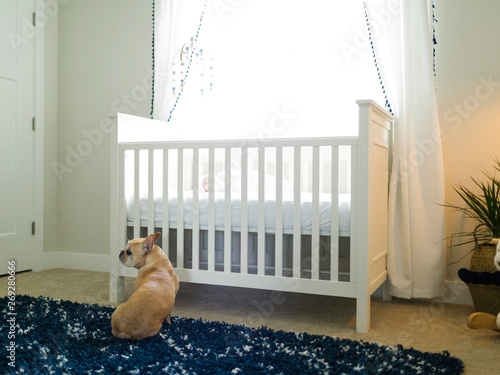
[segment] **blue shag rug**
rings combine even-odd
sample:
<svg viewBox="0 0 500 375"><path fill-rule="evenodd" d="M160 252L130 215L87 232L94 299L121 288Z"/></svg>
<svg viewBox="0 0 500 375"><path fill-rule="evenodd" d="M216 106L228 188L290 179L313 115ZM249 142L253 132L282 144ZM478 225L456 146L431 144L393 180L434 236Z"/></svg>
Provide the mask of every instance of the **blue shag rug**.
<svg viewBox="0 0 500 375"><path fill-rule="evenodd" d="M276 332L266 328L255 329L237 325L174 317L171 325L165 324L157 336L137 342L118 339L112 335L110 321L114 308L90 304L83 304L41 297L15 296L15 305L7 297L0 299L0 306L3 318L0 324L0 335L4 348L0 365L0 373L11 374L169 374L375 374L458 374L464 370L462 361L447 354L426 353L398 346L382 346L377 344L347 340L331 337L280 331Z"/></svg>

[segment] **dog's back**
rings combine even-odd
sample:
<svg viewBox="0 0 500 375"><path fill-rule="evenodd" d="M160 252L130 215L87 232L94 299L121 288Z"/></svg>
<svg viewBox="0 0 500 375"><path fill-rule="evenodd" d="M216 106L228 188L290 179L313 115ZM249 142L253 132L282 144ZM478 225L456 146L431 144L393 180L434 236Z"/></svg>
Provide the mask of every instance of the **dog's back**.
<svg viewBox="0 0 500 375"><path fill-rule="evenodd" d="M157 334L165 320L170 324L170 315L174 305L176 296L179 286L179 280L173 269L171 262L162 250L155 244L147 256L145 264L140 268L135 283L135 290L126 303L119 306L112 315L112 327L113 335L120 338L137 340Z"/></svg>

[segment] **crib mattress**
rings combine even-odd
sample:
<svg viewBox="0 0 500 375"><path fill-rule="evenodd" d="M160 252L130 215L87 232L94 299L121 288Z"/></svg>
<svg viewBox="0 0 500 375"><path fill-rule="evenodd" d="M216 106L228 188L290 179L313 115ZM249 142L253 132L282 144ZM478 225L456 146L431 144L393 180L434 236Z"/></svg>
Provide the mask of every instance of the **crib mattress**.
<svg viewBox="0 0 500 375"><path fill-rule="evenodd" d="M349 236L350 230L350 194L339 194L339 236ZM326 234L331 231L331 194L321 194L319 204L319 224L321 233ZM301 232L310 233L312 229L312 193L301 193ZM293 193L284 193L283 198L283 233L293 233L294 199ZM275 195L265 193L265 233L275 233L276 202ZM258 193L249 192L248 197L248 231L257 233L258 221ZM231 228L235 231L240 231L241 225L241 211L242 205L240 193L231 192ZM215 225L217 230L223 230L225 221L225 192L216 192L214 196L215 204ZM183 191L184 227L188 229L193 226L193 191ZM208 228L209 204L208 194L203 192L199 194L198 204L200 229ZM169 228L177 228L178 204L177 192L169 192ZM155 227L161 228L163 219L163 197L155 197L154 202L154 217ZM140 218L141 226L147 226L149 214L147 198L140 198ZM134 225L134 197L130 197L127 201L127 217L128 225Z"/></svg>

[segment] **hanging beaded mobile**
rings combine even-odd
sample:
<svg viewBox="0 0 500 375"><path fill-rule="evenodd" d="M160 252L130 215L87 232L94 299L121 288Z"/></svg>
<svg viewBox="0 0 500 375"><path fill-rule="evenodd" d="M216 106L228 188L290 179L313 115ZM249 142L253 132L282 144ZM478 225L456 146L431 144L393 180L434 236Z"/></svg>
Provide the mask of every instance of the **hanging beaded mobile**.
<svg viewBox="0 0 500 375"><path fill-rule="evenodd" d="M172 95L176 98L169 113L169 116L166 122L169 122L177 105L186 83L192 64L194 59L200 68L200 94L203 95L205 91L205 77L207 73L203 49L198 47L198 39L203 19L207 4L207 0L205 0L202 12L196 33L194 37L191 37L190 42L184 44L183 46L176 55L171 65L172 77L171 85L172 89ZM212 75L213 69L212 59L210 59L208 70L209 83L208 87L210 91L213 89Z"/></svg>
<svg viewBox="0 0 500 375"><path fill-rule="evenodd" d="M192 69L196 70L199 75L200 95L203 96L205 92L213 90L213 58L209 58L208 64L203 48L200 48L197 44L194 37L191 37L190 42L184 44L172 61L170 69L171 71L171 84L172 94L175 98L176 95L184 90L188 73Z"/></svg>

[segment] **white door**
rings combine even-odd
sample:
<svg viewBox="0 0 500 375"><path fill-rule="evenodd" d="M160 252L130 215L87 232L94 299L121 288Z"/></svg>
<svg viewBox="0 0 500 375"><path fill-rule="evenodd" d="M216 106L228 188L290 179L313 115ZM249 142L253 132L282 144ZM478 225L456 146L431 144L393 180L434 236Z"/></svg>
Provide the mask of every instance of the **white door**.
<svg viewBox="0 0 500 375"><path fill-rule="evenodd" d="M16 261L16 272L33 268L33 248L32 223L34 219L34 134L32 126L32 120L34 112L34 79L35 57L34 51L35 35L32 23L34 7L34 0L0 0L0 7L0 275L7 273L7 262L12 260Z"/></svg>

